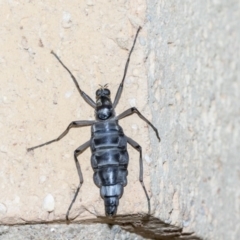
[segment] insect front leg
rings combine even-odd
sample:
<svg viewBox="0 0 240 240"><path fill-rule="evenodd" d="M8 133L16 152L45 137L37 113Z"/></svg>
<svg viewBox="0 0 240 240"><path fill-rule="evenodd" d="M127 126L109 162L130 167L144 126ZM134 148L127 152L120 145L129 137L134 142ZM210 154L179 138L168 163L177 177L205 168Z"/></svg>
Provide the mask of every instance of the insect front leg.
<svg viewBox="0 0 240 240"><path fill-rule="evenodd" d="M130 60L130 58L134 48L138 34L141 29L141 27L139 27L135 36L135 37L132 48L131 49L129 53L128 58L125 65L124 73L123 78L121 82L117 91L117 93L115 97L113 105L113 109L115 108L118 103L122 93L123 89L124 81L127 73L128 67Z"/></svg>
<svg viewBox="0 0 240 240"><path fill-rule="evenodd" d="M152 213L151 212L150 199L146 190L143 180L143 166L142 153L142 149L140 145L132 139L128 137L127 138L127 142L134 148L138 151L140 155L139 158L140 171L139 176L139 180L145 193L148 203L148 214Z"/></svg>
<svg viewBox="0 0 240 240"><path fill-rule="evenodd" d="M79 179L80 181L77 189L73 199L67 211L66 218L67 221L69 221L69 213L72 207L72 206L76 199L80 189L83 183L83 178L81 170L80 164L77 158L80 154L86 150L90 145L90 139L89 141L85 143L79 147L74 151L74 158L76 166L78 173Z"/></svg>
<svg viewBox="0 0 240 240"><path fill-rule="evenodd" d="M67 71L70 75L75 85L83 99L88 103L91 107L96 108L96 105L94 101L83 91L81 89L76 79L69 69L68 68L60 59L57 55L57 54L52 51L51 50L51 54L53 54L60 63Z"/></svg>
<svg viewBox="0 0 240 240"><path fill-rule="evenodd" d="M52 143L60 140L66 135L67 135L67 134L71 128L75 128L89 126L93 125L96 122L94 121L83 120L81 121L75 121L71 122L65 131L57 138L42 144L35 146L36 147L27 148L27 151L30 151L35 149Z"/></svg>
<svg viewBox="0 0 240 240"><path fill-rule="evenodd" d="M118 116L117 115L116 120L119 120L128 116L132 115L133 113L137 113L139 117L152 127L153 131L154 130L159 141L160 142L161 140L159 136L157 128L153 126L153 124L146 119L138 110L138 109L134 107L132 108L131 108L125 111Z"/></svg>

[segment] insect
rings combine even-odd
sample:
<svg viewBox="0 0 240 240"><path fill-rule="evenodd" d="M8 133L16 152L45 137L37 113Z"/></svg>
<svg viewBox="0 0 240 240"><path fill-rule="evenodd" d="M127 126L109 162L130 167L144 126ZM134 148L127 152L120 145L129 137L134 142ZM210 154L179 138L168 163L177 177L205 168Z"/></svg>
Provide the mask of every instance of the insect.
<svg viewBox="0 0 240 240"><path fill-rule="evenodd" d="M139 152L140 172L139 179L146 196L148 204L148 212L150 215L150 200L143 181L143 170L142 149L140 145L132 139L125 135L122 128L118 123L118 121L135 113L143 120L152 127L155 132L158 139L160 141L158 131L134 106L117 116L115 114L115 109L120 99L123 89L125 79L131 55L133 51L141 27L139 27L135 36L133 44L128 56L124 71L123 78L118 88L114 101L112 104L110 91L107 87L107 84L99 88L96 92L96 102L93 101L86 93L82 91L76 79L71 72L54 52L52 50L51 52L70 75L79 92L82 97L89 105L95 109L95 121L86 120L74 121L70 123L65 131L57 138L37 146L26 149L30 151L43 146L59 141L68 133L71 128L77 128L91 126L91 139L86 142L74 151L74 158L80 182L73 199L66 213L66 220L69 221L69 213L83 183L83 178L81 168L77 157L90 146L92 154L91 157L91 163L94 173L93 178L94 182L100 189L100 193L101 197L104 201L106 216L111 217L116 215L120 199L123 193L123 189L127 184L128 166L129 158L127 150L127 143Z"/></svg>

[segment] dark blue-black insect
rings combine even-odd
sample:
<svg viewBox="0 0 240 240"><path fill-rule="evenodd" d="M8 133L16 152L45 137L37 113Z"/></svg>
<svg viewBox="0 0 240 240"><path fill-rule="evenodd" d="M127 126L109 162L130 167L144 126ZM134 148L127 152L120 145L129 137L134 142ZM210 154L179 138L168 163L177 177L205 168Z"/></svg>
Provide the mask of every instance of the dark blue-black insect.
<svg viewBox="0 0 240 240"><path fill-rule="evenodd" d="M83 178L80 166L77 157L90 146L92 154L91 159L91 164L94 171L93 181L100 189L100 194L104 201L105 207L105 212L106 216L112 216L116 215L120 199L123 193L123 189L127 184L128 166L129 158L127 150L127 143L129 144L139 152L140 170L139 180L145 193L148 203L148 212L150 215L150 200L143 181L143 169L142 150L139 144L125 135L122 128L118 123L119 120L135 113L143 120L152 127L156 134L159 141L160 139L157 129L134 107L127 110L117 116L115 114L115 109L121 96L128 67L131 55L135 45L137 37L141 27L139 27L137 32L125 66L123 78L119 87L113 103L112 104L110 91L106 84L96 91L96 103L85 93L80 88L76 79L70 71L53 51L51 52L69 73L75 84L80 94L89 105L95 109L95 121L90 121L84 120L71 122L66 130L57 138L53 140L37 146L26 149L29 151L60 140L68 133L71 128L76 128L80 127L91 126L91 139L79 147L74 152L74 158L80 181L79 185L72 201L69 207L66 215L66 219L69 220L69 213L73 204L75 201L83 182Z"/></svg>

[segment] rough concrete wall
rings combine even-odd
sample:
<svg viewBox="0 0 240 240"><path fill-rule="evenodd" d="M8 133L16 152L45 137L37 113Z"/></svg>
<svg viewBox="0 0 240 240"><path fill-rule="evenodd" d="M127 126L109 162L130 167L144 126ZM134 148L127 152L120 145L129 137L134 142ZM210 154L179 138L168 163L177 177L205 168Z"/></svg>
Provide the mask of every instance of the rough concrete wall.
<svg viewBox="0 0 240 240"><path fill-rule="evenodd" d="M1 110L2 114L1 129L1 148L2 170L1 178L2 188L1 201L1 223L16 223L20 221L29 221L63 219L79 182L78 176L73 158L73 151L82 144L90 139L90 128L74 129L60 142L38 149L33 152L27 153L26 148L41 144L59 136L73 120L94 119L94 111L80 96L72 80L67 72L50 53L51 49L56 52L77 78L83 90L95 100L95 92L100 85L109 84L113 97L122 78L129 49L132 45L134 36L139 25L143 25L146 8L144 0L130 3L123 1L105 4L104 1L75 1L70 2L52 1L23 2L15 1L1 3L1 16L2 20L1 37ZM151 119L147 98L147 80L144 66L144 54L142 46L146 43L146 29L141 33L132 58L124 91L122 98L117 108L117 114L130 107L135 106ZM80 195L72 211L72 216L78 215L82 219L104 214L104 206L97 187L93 184L93 173L90 163L90 151L88 150L79 157L85 182L82 187ZM119 213L125 214L148 210L144 193L138 181L139 169L138 160L139 154L134 150L130 148L129 182L119 208ZM144 156L150 153L150 149L146 124L134 116L122 121L122 125L126 133L144 145ZM149 190L149 173L146 168L146 185Z"/></svg>
<svg viewBox="0 0 240 240"><path fill-rule="evenodd" d="M195 231L200 235L210 239L231 239L239 235L238 226L233 220L233 216L237 219L239 212L239 193L236 188L239 177L235 166L239 147L237 140L239 132L239 105L236 100L239 95L239 77L236 64L239 36L237 31L237 20L239 16L237 1L209 3L205 6L200 1L193 3L189 2L155 1L120 1L116 2L94 1L78 1L64 2L55 0L31 2L17 1L1 1L0 6L1 25L0 54L1 88L0 93L1 115L0 128L1 144L0 148L1 170L0 220L2 224L34 223L64 221L66 212L78 184L78 178L73 159L73 151L91 137L89 128L74 129L60 142L38 149L28 154L25 149L58 137L72 120L94 119L94 112L80 97L69 75L49 52L53 49L76 76L82 88L93 98L98 85L108 83L114 97L122 76L126 58L138 25L143 26L132 57L122 98L117 108L117 114L135 105L159 130L162 140L159 145L152 130L135 115L123 120L121 124L126 134L139 142L143 149L144 163L144 179L151 201L154 217L183 228L183 231L169 226L169 237L172 233L178 236L183 232ZM93 184L89 150L79 157L85 182L70 215L78 220L94 221L95 217L104 215L104 206L97 187ZM130 158L128 184L120 201L118 214L127 215L147 212L147 203L139 181L138 153L129 147ZM154 225L146 225L148 229L159 228L165 235L167 227L159 222ZM229 216L227 225L225 217Z"/></svg>
<svg viewBox="0 0 240 240"><path fill-rule="evenodd" d="M148 62L149 100L153 115L153 122L158 126L162 139L160 146L154 141L154 136L151 132L152 157L151 168L152 189L154 212L160 219L167 220L172 224L182 225L185 230L194 230L199 235L207 239L240 239L240 233L240 140L239 136L240 132L240 70L239 66L240 44L240 30L239 26L240 14L239 1L153 1L149 0L147 16L148 41Z"/></svg>

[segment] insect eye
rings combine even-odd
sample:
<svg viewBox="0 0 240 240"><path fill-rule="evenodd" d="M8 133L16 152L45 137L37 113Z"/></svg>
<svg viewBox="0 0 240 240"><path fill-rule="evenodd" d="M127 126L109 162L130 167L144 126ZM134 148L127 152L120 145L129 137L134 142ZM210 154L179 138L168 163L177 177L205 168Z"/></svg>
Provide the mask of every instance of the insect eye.
<svg viewBox="0 0 240 240"><path fill-rule="evenodd" d="M100 89L99 88L96 92L96 96L101 96L101 94L102 90Z"/></svg>
<svg viewBox="0 0 240 240"><path fill-rule="evenodd" d="M106 89L103 90L104 95L110 95L110 90Z"/></svg>

